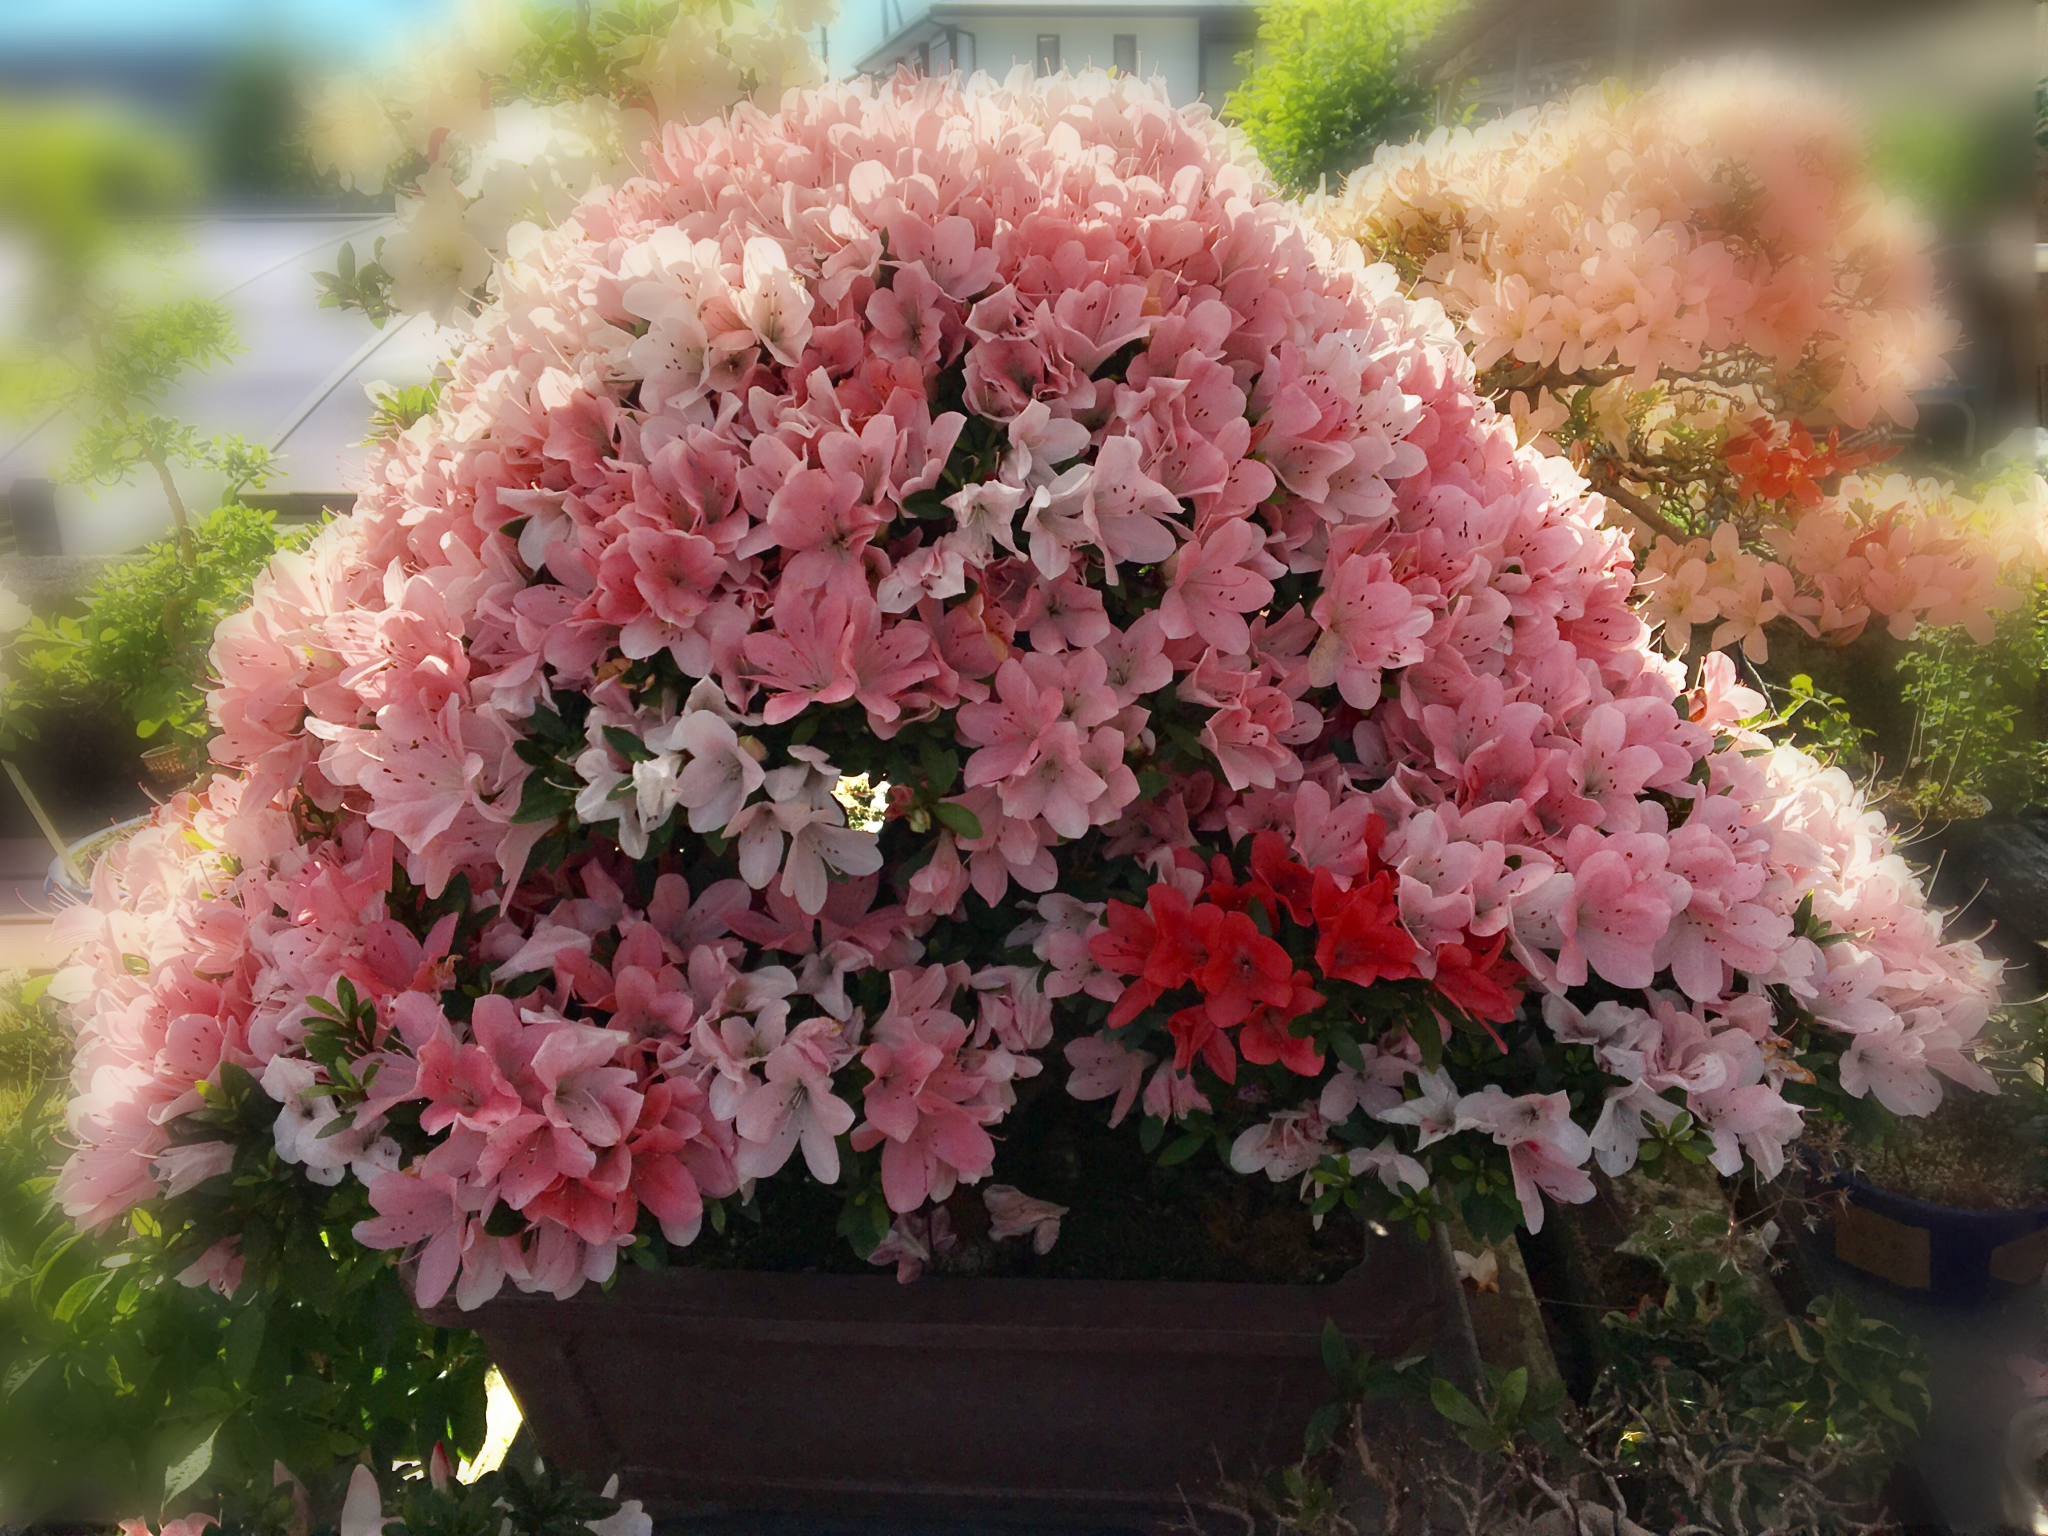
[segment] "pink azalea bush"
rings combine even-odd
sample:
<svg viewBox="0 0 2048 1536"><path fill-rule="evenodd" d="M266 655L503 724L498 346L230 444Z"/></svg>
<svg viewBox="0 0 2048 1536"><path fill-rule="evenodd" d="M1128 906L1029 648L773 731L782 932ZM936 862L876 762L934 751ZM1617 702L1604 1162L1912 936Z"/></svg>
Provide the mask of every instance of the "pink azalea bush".
<svg viewBox="0 0 2048 1536"><path fill-rule="evenodd" d="M1948 486L1868 473L1887 429L1914 423L1913 391L1944 381L1958 330L1937 302L1932 230L1875 180L1855 116L1816 82L1744 62L1680 68L1641 93L1589 87L1562 101L1380 152L1316 216L1332 232L1359 240L1447 310L1488 394L1515 418L1523 438L1571 459L1635 523L1647 614L1674 655L1685 655L1696 633L1765 660L1773 625L1845 645L1874 622L1906 640L1921 626L1964 626L1981 644L2038 562L2048 486L1974 501Z"/></svg>
<svg viewBox="0 0 2048 1536"><path fill-rule="evenodd" d="M999 1179L1006 1120L1023 1095L1062 1090L1115 1122L1219 1146L1237 1170L1333 1195L1426 1203L1456 1148L1536 1224L1655 1134L1707 1137L1715 1167L1777 1170L1807 1111L1845 1093L1921 1113L1960 1079L1995 989L1977 949L1953 942L1848 779L1738 726L1756 707L1721 657L1688 679L1631 611L1632 557L1566 462L1519 448L1441 317L1279 201L1205 113L1102 75L844 85L661 133L646 176L591 195L557 230L524 230L434 412L381 446L355 512L276 564L215 645L218 772L97 867L92 901L64 917L79 1045L63 1202L85 1224L211 1187L247 1156L214 1108L257 1083L272 1156L305 1181L367 1189L358 1240L412 1258L421 1302L481 1303L505 1282L567 1296L638 1244L680 1245L767 1179L840 1185L876 1258L911 1273L950 1243L956 1189L980 1185L996 1237L1050 1247L1065 1211Z"/></svg>

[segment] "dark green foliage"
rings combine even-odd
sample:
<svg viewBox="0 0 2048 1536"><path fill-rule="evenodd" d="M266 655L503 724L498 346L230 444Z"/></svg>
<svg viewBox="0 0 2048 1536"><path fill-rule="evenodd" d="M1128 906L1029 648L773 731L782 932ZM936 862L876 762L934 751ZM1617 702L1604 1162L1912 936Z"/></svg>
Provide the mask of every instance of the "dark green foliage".
<svg viewBox="0 0 2048 1536"><path fill-rule="evenodd" d="M138 735L190 748L208 735L203 697L213 633L220 620L246 607L254 580L278 548L301 544L312 530L279 531L271 513L229 503L196 526L197 560L186 564L175 539L163 539L101 577L87 596L82 615L34 623L19 643L24 672L16 705L33 713L113 700L134 719Z"/></svg>
<svg viewBox="0 0 2048 1536"><path fill-rule="evenodd" d="M1743 1269L1726 1216L1709 1212L1691 1219L1698 1230L1668 1232L1642 1250L1660 1266L1668 1283L1664 1297L1606 1317L1614 1360L1588 1408L1611 1441L1587 1447L1633 1475L1631 1509L1731 1529L1782 1518L1796 1510L1862 1505L1876 1496L1900 1447L1914 1434L1930 1407L1925 1362L1915 1342L1885 1322L1864 1317L1844 1295L1815 1300L1804 1315L1785 1316L1766 1280ZM1691 1451L1693 1474L1674 1481L1670 1464L1678 1446Z"/></svg>
<svg viewBox="0 0 2048 1536"><path fill-rule="evenodd" d="M107 1233L80 1234L54 1204L52 1168L61 1158L61 1081L22 1084L35 1092L24 1113L0 1130L0 1483L10 1521L52 1513L102 1520L200 1499L234 1519L259 1520L272 1498L271 1467L281 1460L316 1490L335 1490L359 1457L385 1475L397 1460L423 1460L439 1441L457 1455L472 1455L483 1441L486 1356L472 1336L421 1324L386 1256L360 1250L345 1229L368 1212L357 1186L321 1190L278 1163L261 1125L276 1109L244 1073L219 1106L261 1137L245 1146L232 1173L208 1182L187 1204L203 1213L199 1229L167 1229L147 1205ZM64 1054L54 1021L40 1005L15 1003L0 1015L3 1059L49 1070ZM246 1271L233 1301L174 1279L197 1252L227 1231L239 1234ZM29 1045L40 1032L46 1042L39 1061Z"/></svg>

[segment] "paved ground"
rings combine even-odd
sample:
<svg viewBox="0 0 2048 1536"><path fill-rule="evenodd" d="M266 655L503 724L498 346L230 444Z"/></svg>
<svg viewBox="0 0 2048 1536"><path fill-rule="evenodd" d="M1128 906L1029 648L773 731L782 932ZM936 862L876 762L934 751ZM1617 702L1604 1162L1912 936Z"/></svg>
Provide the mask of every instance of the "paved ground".
<svg viewBox="0 0 2048 1536"><path fill-rule="evenodd" d="M44 880L52 855L48 845L39 840L0 839L0 971L45 969L58 963L62 957L49 939L50 905L44 894Z"/></svg>

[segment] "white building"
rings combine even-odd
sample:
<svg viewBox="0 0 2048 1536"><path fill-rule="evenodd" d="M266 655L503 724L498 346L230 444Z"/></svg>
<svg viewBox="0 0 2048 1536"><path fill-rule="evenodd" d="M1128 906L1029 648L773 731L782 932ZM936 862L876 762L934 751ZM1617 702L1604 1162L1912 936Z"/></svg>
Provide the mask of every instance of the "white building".
<svg viewBox="0 0 2048 1536"><path fill-rule="evenodd" d="M1108 0L1101 6L1031 3L1027 0L843 0L838 20L825 31L826 66L833 77L889 73L902 64L928 73L981 70L999 78L1017 64L1030 65L1040 74L1090 67L1115 68L1144 77L1162 75L1176 104L1202 99L1218 108L1245 74L1236 57L1252 47L1256 31L1256 6L1239 0Z"/></svg>

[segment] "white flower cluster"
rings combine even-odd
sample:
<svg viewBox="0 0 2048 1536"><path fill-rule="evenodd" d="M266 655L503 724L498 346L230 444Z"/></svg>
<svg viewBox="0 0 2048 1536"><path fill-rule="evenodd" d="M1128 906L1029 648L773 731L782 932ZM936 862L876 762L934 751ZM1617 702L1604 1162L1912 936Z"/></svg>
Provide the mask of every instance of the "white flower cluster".
<svg viewBox="0 0 2048 1536"><path fill-rule="evenodd" d="M576 816L586 825L616 821L619 847L632 859L646 858L650 836L680 809L691 831L735 840L741 877L754 889L765 889L780 872L779 891L812 916L824 908L830 877L874 875L882 866L876 834L847 826L846 808L837 796L842 776L815 747L792 746L788 765L766 768L767 747L738 729L759 720L732 712L720 687L708 680L695 685L681 710L634 708L622 699L595 705L586 722L587 747L573 764L584 785L576 800Z"/></svg>
<svg viewBox="0 0 2048 1536"><path fill-rule="evenodd" d="M399 231L385 240L379 261L391 277L389 303L398 313L428 313L444 325L466 319L469 300L506 256L510 232L522 224L551 229L593 188L642 172L641 149L657 134L657 121L700 121L749 95L771 102L788 88L818 84L823 76L807 40L826 16L814 0L683 6L657 30L641 35L603 38L598 50L632 82L632 93L655 111L595 94L549 103L494 97L537 41L527 10L507 0L475 0L451 34L422 36L403 63L378 78L342 73L323 81L311 100L309 134L316 160L358 191L381 191L392 166L415 154L429 166L398 198Z"/></svg>

